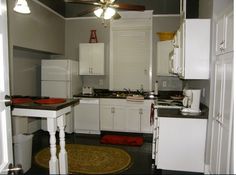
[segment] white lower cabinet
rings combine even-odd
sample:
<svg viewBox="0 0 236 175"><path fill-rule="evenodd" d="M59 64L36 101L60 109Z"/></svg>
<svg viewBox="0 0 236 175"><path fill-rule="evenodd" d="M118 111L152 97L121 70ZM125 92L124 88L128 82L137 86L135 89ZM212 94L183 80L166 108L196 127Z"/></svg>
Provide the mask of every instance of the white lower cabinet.
<svg viewBox="0 0 236 175"><path fill-rule="evenodd" d="M157 127L158 131L155 137L156 138L155 159L155 164L158 169L162 169L179 171L198 172L204 172L205 143L206 137L206 133L207 119L180 118L166 117L158 117L158 125Z"/></svg>
<svg viewBox="0 0 236 175"><path fill-rule="evenodd" d="M130 102L125 99L100 99L100 128L101 130L110 131L131 132L144 133L152 133L152 127L150 123L150 111L151 103L154 101L150 100L145 100L141 102Z"/></svg>
<svg viewBox="0 0 236 175"><path fill-rule="evenodd" d="M74 107L74 132L77 133L97 134L100 134L99 119L99 99L91 98L82 98L84 99L80 99L80 103Z"/></svg>

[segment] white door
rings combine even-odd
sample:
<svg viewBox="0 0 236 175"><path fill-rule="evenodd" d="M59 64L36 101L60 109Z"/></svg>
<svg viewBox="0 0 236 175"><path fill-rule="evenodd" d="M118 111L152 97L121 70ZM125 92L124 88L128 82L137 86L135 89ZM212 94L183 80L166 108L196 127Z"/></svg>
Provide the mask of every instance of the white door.
<svg viewBox="0 0 236 175"><path fill-rule="evenodd" d="M7 174L6 170L8 166L9 163L13 163L12 143L12 139L11 120L10 107L6 107L5 105L4 98L5 100L5 95L9 95L9 80L8 59L8 47L7 20L7 11L6 0L0 0L0 53L0 174Z"/></svg>

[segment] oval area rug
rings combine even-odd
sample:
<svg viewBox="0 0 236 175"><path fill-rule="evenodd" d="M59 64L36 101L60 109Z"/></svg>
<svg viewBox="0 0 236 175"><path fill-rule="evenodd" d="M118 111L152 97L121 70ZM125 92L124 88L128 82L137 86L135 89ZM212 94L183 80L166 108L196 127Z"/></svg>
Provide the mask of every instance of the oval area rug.
<svg viewBox="0 0 236 175"><path fill-rule="evenodd" d="M117 148L101 146L84 145L78 144L66 144L66 148L68 156L68 168L70 173L96 174L106 174L117 173L126 170L130 167L131 163L131 156L125 151L121 149ZM50 157L50 152L49 148L44 148L35 155L35 162L39 165L43 167L48 168L48 164ZM59 153L59 147L57 144L57 149Z"/></svg>

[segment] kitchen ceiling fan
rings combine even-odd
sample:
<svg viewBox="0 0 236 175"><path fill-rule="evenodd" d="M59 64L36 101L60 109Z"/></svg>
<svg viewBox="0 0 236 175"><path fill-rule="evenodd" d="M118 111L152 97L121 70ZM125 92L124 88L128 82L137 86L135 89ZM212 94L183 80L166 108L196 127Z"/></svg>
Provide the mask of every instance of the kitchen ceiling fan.
<svg viewBox="0 0 236 175"><path fill-rule="evenodd" d="M84 11L79 13L78 16L82 16L90 13L93 12L96 16L105 20L112 19L110 18L116 19L120 19L121 17L117 11L116 10L116 9L134 11L144 11L146 6L133 4L124 3L120 3L114 2L117 0L64 0L64 2L69 3L86 4L95 6L94 8L88 9Z"/></svg>

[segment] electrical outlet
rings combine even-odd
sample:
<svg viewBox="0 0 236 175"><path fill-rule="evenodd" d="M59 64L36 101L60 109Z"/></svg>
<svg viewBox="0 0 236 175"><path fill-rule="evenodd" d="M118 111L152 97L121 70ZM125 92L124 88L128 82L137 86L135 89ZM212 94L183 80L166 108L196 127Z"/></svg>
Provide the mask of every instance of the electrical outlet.
<svg viewBox="0 0 236 175"><path fill-rule="evenodd" d="M205 88L203 88L202 91L202 96L204 99L205 95Z"/></svg>
<svg viewBox="0 0 236 175"><path fill-rule="evenodd" d="M162 84L163 87L167 87L167 81L163 81Z"/></svg>

